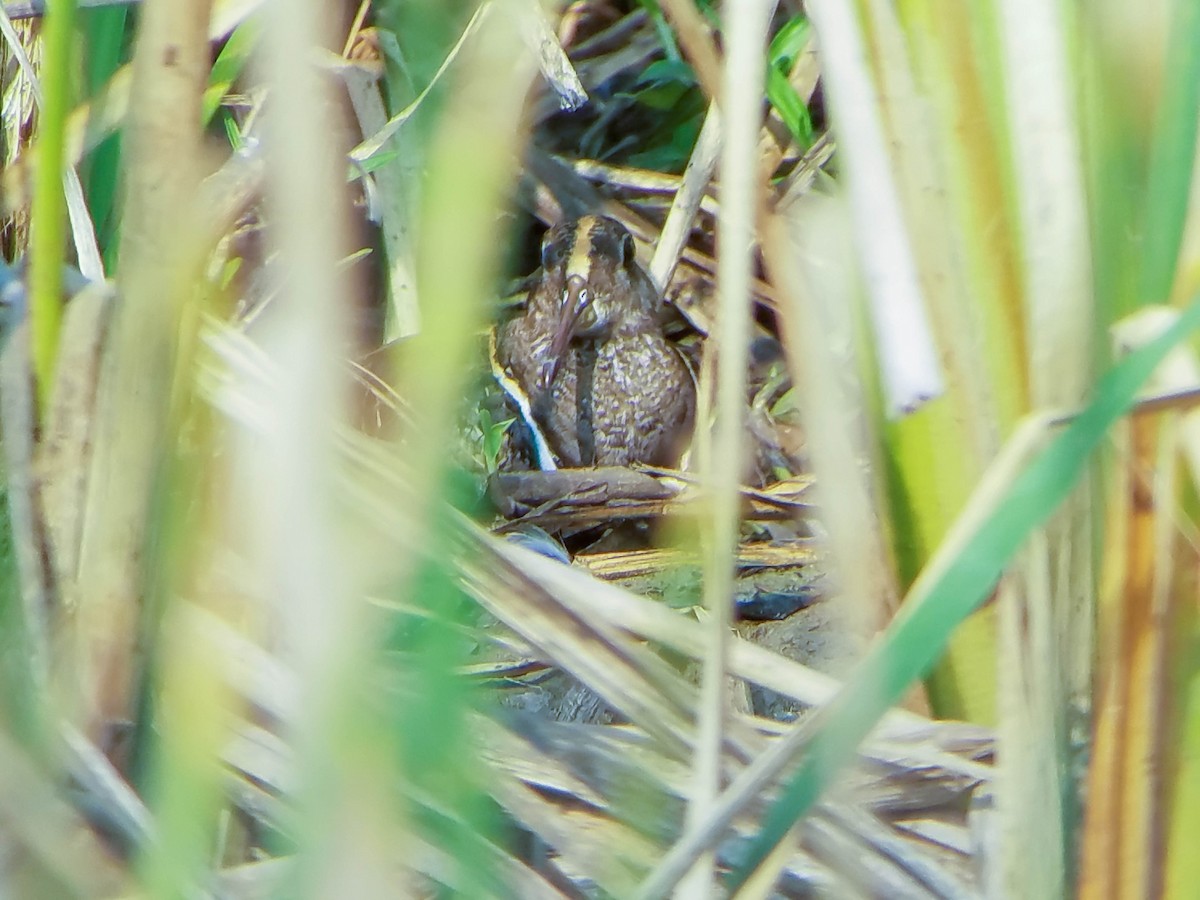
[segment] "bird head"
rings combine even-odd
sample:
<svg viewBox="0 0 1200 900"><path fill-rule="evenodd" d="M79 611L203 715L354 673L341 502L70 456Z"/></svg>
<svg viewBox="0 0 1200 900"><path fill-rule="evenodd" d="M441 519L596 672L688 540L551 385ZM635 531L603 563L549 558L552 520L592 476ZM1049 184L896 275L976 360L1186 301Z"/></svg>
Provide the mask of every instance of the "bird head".
<svg viewBox="0 0 1200 900"><path fill-rule="evenodd" d="M605 216L586 216L574 221L561 223L547 232L542 249L543 275L556 291L556 325L546 358L539 373L539 385L544 390L550 387L571 342L576 339L603 339L622 317L636 310L642 300L631 269L637 266L634 241L628 230L616 220Z"/></svg>

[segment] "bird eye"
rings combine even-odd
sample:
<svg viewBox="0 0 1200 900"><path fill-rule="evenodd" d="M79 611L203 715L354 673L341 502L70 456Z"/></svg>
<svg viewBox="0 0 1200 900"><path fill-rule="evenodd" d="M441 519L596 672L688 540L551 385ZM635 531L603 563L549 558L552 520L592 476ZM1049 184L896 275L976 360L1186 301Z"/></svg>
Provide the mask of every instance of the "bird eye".
<svg viewBox="0 0 1200 900"><path fill-rule="evenodd" d="M565 253L566 247L561 241L551 241L544 244L542 250L542 265L545 270L550 270L562 263Z"/></svg>
<svg viewBox="0 0 1200 900"><path fill-rule="evenodd" d="M622 239L621 246L622 262L627 264L633 262L636 257L636 246L633 237L629 233L625 233Z"/></svg>

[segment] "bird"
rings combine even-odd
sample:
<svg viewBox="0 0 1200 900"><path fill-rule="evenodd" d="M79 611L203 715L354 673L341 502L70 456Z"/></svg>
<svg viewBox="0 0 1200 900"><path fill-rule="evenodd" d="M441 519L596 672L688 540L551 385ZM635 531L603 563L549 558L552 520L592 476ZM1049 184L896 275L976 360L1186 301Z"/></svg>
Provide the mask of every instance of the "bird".
<svg viewBox="0 0 1200 900"><path fill-rule="evenodd" d="M622 223L604 215L587 215L558 223L547 231L542 241L542 265L529 292L523 313L502 326L496 334L494 365L501 369L497 377L515 383L528 399L528 409L555 460L541 467L629 466L636 463L676 466L692 430L696 401L695 379L687 361L663 333L665 305L652 281L636 260L634 238Z"/></svg>

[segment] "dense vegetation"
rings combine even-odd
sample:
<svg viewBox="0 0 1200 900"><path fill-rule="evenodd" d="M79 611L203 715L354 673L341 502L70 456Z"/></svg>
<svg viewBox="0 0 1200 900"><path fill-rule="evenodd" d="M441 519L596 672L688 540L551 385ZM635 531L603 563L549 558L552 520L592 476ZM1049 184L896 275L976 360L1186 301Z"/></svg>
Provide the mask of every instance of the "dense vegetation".
<svg viewBox="0 0 1200 900"><path fill-rule="evenodd" d="M60 2L4 4L0 405L6 498L0 559L0 893L15 896L331 895L700 896L711 887L745 896L1189 897L1200 875L1190 839L1200 827L1197 444L1200 188L1194 178L1200 105L1200 5L1158 0L1132 14L1120 2L745 2L580 0L543 7L520 0ZM638 259L671 304L667 335L696 368L700 411L686 469L567 474L548 497L503 468L516 425L488 370L488 330L521 304L544 225L603 211L635 236ZM821 601L778 626L734 622L735 598L818 593Z"/></svg>

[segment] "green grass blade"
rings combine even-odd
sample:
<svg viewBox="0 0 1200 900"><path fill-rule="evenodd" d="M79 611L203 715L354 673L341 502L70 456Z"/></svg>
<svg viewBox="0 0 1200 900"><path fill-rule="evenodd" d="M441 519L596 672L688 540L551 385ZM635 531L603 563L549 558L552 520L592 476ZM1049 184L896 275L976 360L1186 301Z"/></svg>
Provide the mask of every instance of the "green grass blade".
<svg viewBox="0 0 1200 900"><path fill-rule="evenodd" d="M813 126L807 106L788 80L787 73L795 62L796 57L806 46L810 37L811 27L807 17L797 16L787 22L771 41L768 53L768 68L766 82L766 91L768 100L790 131L801 149L807 149L813 142Z"/></svg>
<svg viewBox="0 0 1200 900"><path fill-rule="evenodd" d="M937 557L911 590L908 603L835 700L812 719L811 738L798 768L768 812L762 829L749 846L742 867L731 876L729 888L738 888L812 805L880 717L901 698L908 685L931 669L959 624L987 598L1013 555L1025 540L1066 499L1110 426L1132 405L1137 392L1169 350L1200 323L1200 301L1194 301L1170 328L1108 372L1097 386L1094 400L1012 483L1002 499L970 535L957 555L935 570Z"/></svg>
<svg viewBox="0 0 1200 900"><path fill-rule="evenodd" d="M249 19L237 27L231 34L214 62L209 75L209 85L204 94L202 105L204 123L209 124L232 85L243 69L261 34L261 29L256 19Z"/></svg>
<svg viewBox="0 0 1200 900"><path fill-rule="evenodd" d="M120 137L119 132L104 140L90 155L83 175L86 186L88 207L103 255L106 271L115 270L117 244L119 237L115 207L120 167ZM80 18L86 46L86 89L90 100L98 97L120 66L125 55L126 28L129 11L124 7L85 9Z"/></svg>
<svg viewBox="0 0 1200 900"><path fill-rule="evenodd" d="M1147 203L1144 238L1140 243L1142 259L1139 295L1142 303L1160 303L1169 300L1186 219L1200 105L1200 55L1195 51L1200 44L1200 4L1186 2L1173 4L1175 11L1163 83L1163 97L1152 145L1147 188Z"/></svg>
<svg viewBox="0 0 1200 900"><path fill-rule="evenodd" d="M60 0L45 17L42 80L44 99L40 115L39 157L33 192L30 279L30 317L33 365L42 409L47 408L52 385L61 317L60 283L67 228L65 199L62 186L66 123L71 107L70 90L71 48L75 15L75 0Z"/></svg>
<svg viewBox="0 0 1200 900"><path fill-rule="evenodd" d="M646 12L653 26L667 59L672 60L682 60L682 55L676 42L674 33L665 18L656 0L639 0L640 5Z"/></svg>
<svg viewBox="0 0 1200 900"><path fill-rule="evenodd" d="M800 148L805 149L812 145L813 137L813 128L807 107L785 75L774 68L768 68L766 82L766 91L769 102L779 115L791 133Z"/></svg>
<svg viewBox="0 0 1200 900"><path fill-rule="evenodd" d="M806 47L812 27L807 17L800 15L792 18L782 26L771 41L768 53L768 58L770 65L784 72L792 66L796 57Z"/></svg>

